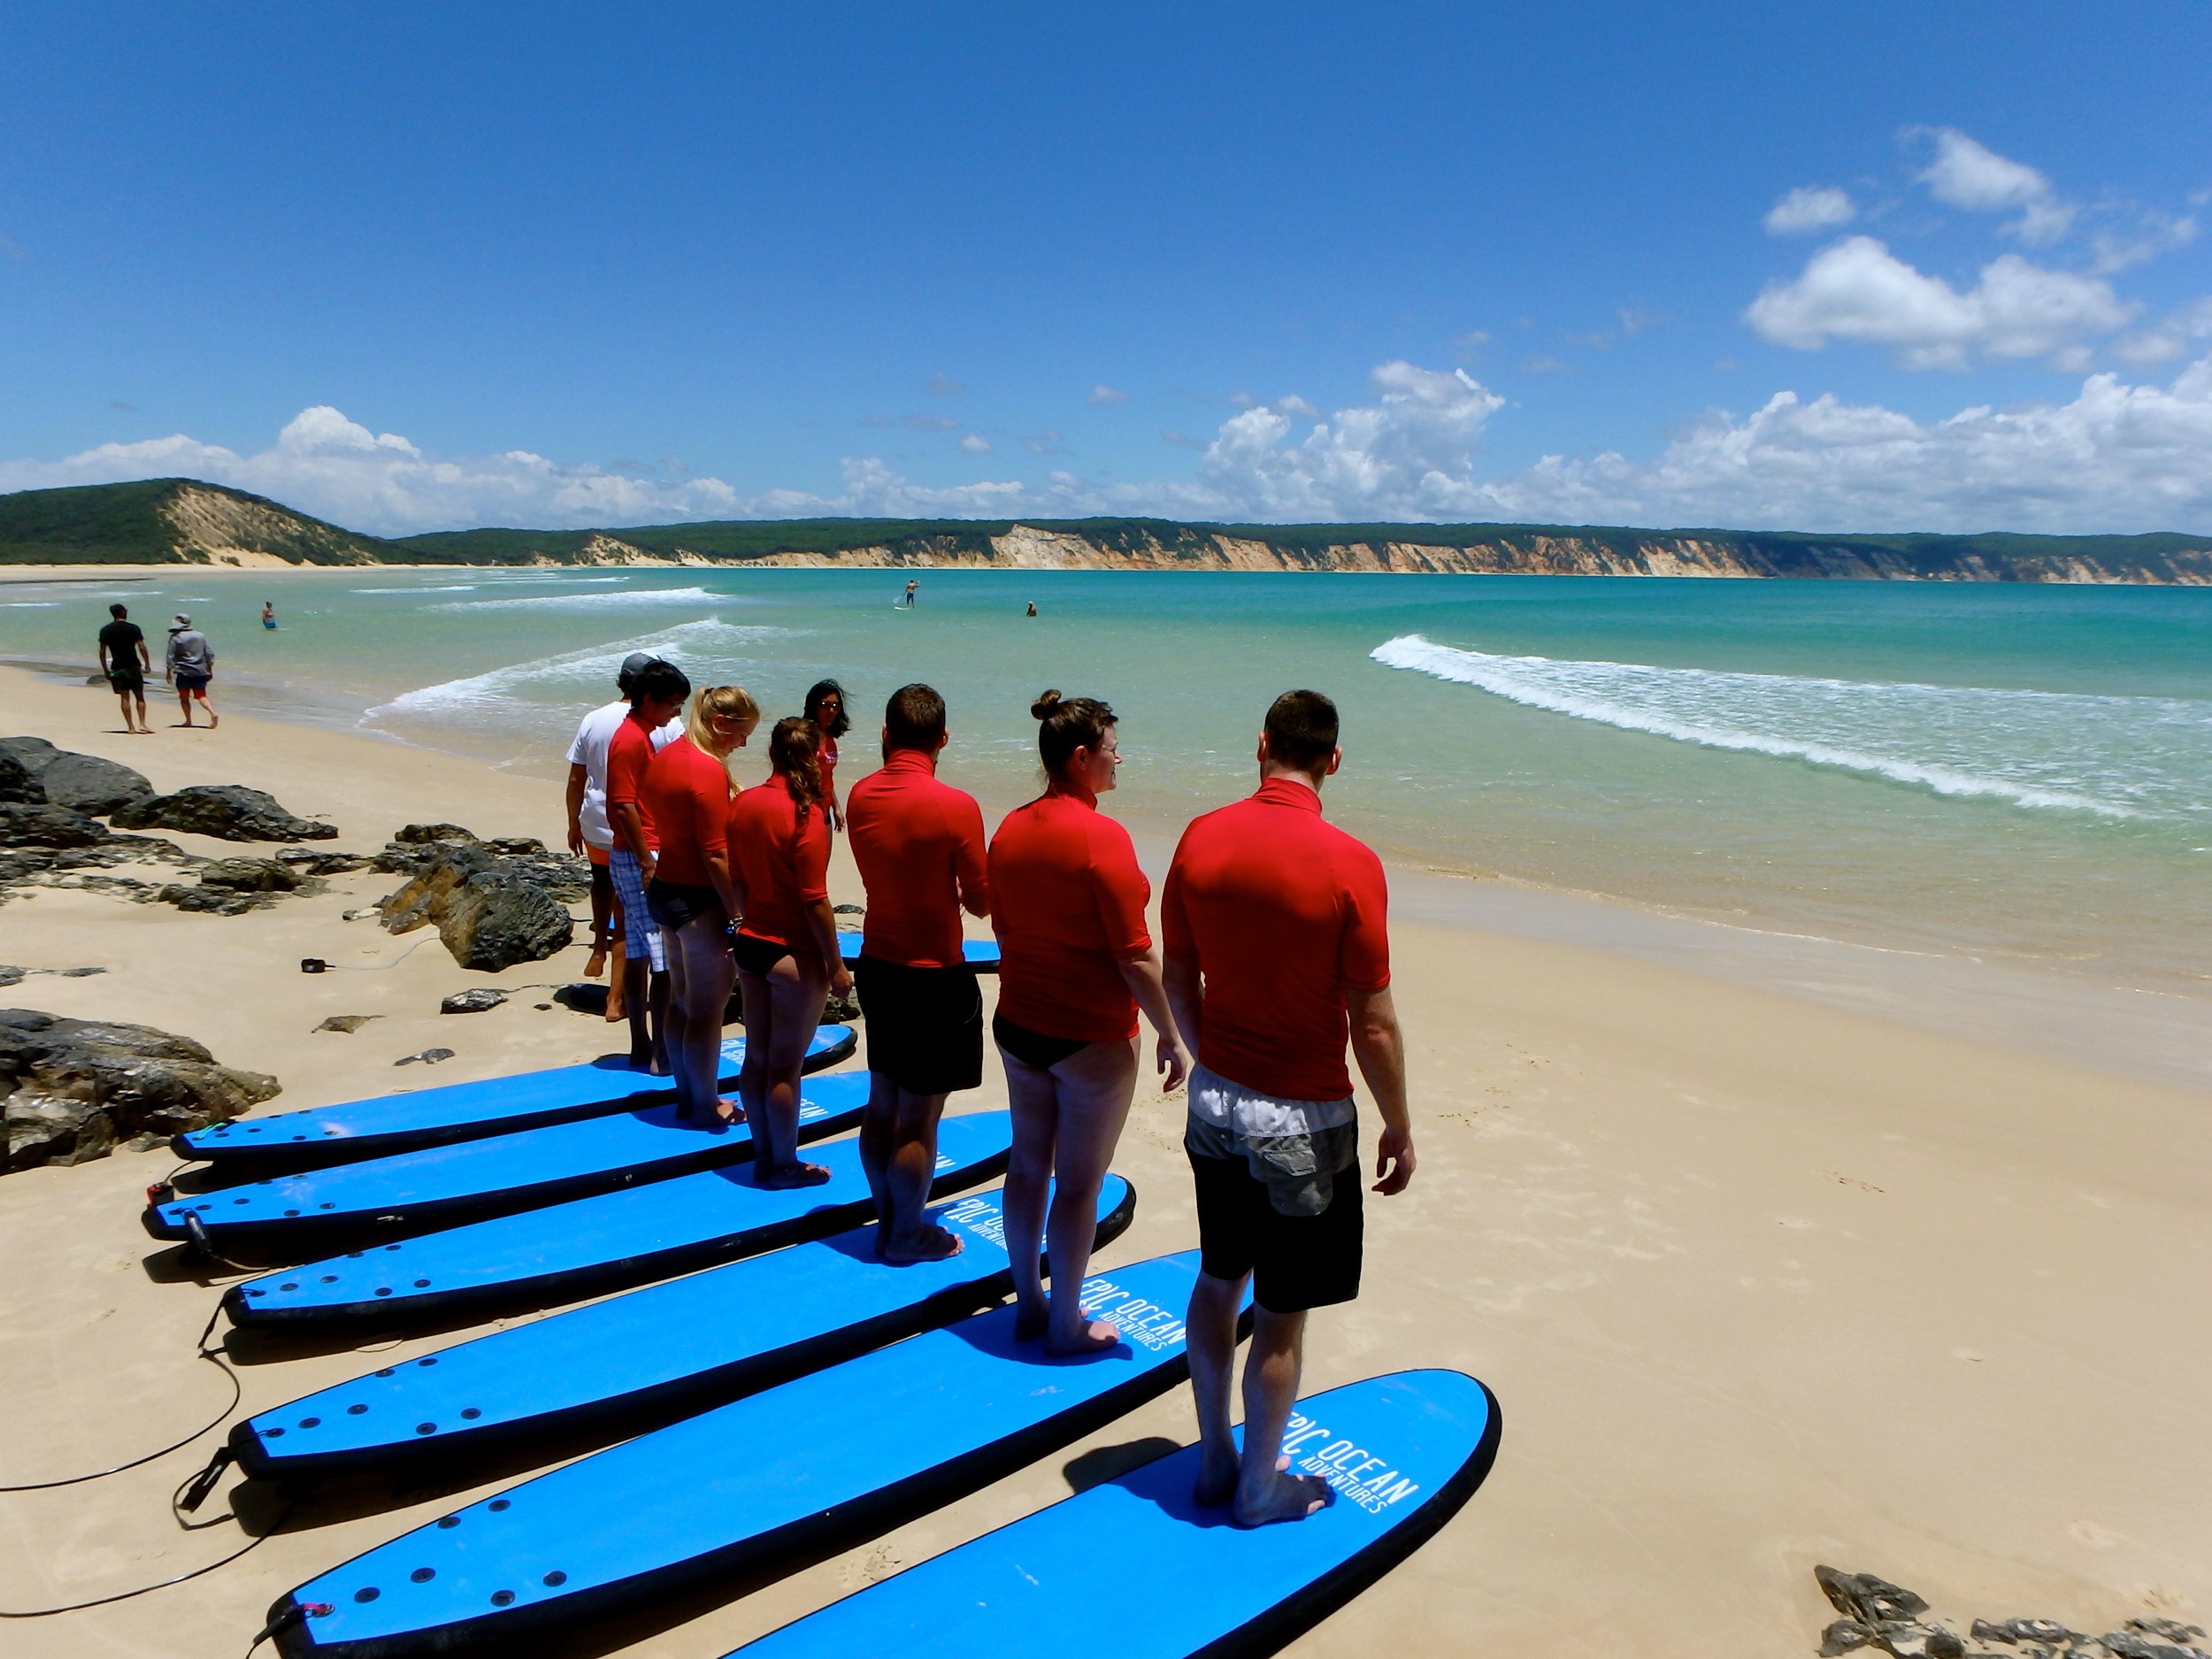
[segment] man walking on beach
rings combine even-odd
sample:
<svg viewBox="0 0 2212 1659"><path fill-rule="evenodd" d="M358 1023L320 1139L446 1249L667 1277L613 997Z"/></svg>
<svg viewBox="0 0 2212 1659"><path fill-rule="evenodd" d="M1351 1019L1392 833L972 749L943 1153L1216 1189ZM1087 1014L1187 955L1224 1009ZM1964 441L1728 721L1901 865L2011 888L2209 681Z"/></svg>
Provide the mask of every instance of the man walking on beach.
<svg viewBox="0 0 2212 1659"><path fill-rule="evenodd" d="M193 626L189 615L176 612L170 629L165 661L165 674L177 692L184 728L193 727L193 703L197 701L209 715L208 728L213 731L219 724L219 718L206 695L214 671L214 653L205 634Z"/></svg>
<svg viewBox="0 0 2212 1659"><path fill-rule="evenodd" d="M891 695L881 733L884 766L850 787L846 807L847 834L868 896L862 948L855 976L864 1018L871 1090L859 1135L861 1157L877 1207L879 1255L895 1263L940 1259L961 1251L958 1237L925 1220L925 1209L934 1172L938 1126L949 1094L980 1086L983 1036L980 996L973 971L966 966L959 910L982 918L989 912L982 815L973 797L936 780L937 757L947 742L946 707L941 695L926 685L910 683Z"/></svg>
<svg viewBox="0 0 2212 1659"><path fill-rule="evenodd" d="M634 976L641 961L646 963L650 979L642 996L633 979L626 996L631 1031L631 1064L660 1075L668 1074L663 1029L668 996L668 967L665 941L646 903L646 888L654 877L657 843L641 798L641 784L655 751L653 733L680 712L692 689L686 675L665 661L647 662L633 677L628 712L610 737L606 766L606 799L614 842L610 853L610 873L624 912L626 968Z"/></svg>
<svg viewBox="0 0 2212 1659"><path fill-rule="evenodd" d="M1256 750L1262 780L1256 794L1193 821L1179 843L1162 898L1165 986L1177 1021L1199 1059L1190 1076L1185 1146L1194 1174L1202 1265L1187 1317L1189 1363L1204 1452L1195 1494L1201 1503L1226 1503L1240 1526L1302 1519L1333 1500L1326 1479L1279 1470L1280 1445L1299 1385L1306 1311L1356 1297L1362 1264L1363 1215L1355 1104L1344 1056L1348 1041L1382 1117L1374 1190L1389 1196L1405 1189L1416 1168L1405 1088L1402 1040L1390 995L1385 872L1372 850L1322 819L1319 788L1340 764L1338 710L1321 693L1287 691L1270 707ZM1256 1306L1243 1382L1245 1443L1240 1458L1229 1424L1238 1313L1248 1277Z"/></svg>
<svg viewBox="0 0 2212 1659"><path fill-rule="evenodd" d="M142 631L127 618L127 610L122 603L112 603L109 608L111 619L98 634L98 654L101 669L119 698L127 733L150 734L144 696L144 676L150 672L150 660Z"/></svg>

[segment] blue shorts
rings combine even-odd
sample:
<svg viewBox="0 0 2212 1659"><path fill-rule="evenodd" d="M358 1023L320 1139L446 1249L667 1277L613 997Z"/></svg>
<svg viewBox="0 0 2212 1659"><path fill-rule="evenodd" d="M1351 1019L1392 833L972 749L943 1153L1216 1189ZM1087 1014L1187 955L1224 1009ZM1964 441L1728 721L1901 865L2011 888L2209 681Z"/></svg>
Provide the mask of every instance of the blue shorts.
<svg viewBox="0 0 2212 1659"><path fill-rule="evenodd" d="M204 696L204 690L210 682L211 676L178 669L173 677L175 688L180 694Z"/></svg>
<svg viewBox="0 0 2212 1659"><path fill-rule="evenodd" d="M665 942L648 903L641 864L635 856L618 845L610 853L609 870L624 917L625 956L629 960L648 959L653 972L664 972L667 966Z"/></svg>

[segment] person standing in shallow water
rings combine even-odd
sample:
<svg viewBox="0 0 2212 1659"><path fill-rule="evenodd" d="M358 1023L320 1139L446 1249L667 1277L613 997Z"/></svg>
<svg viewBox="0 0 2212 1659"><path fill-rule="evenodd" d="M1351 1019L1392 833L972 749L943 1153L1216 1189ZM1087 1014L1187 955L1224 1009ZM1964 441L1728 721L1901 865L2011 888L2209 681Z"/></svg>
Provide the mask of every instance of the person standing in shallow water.
<svg viewBox="0 0 2212 1659"><path fill-rule="evenodd" d="M1391 999L1385 872L1371 849L1322 820L1320 787L1340 765L1337 709L1325 695L1303 690L1286 693L1269 709L1256 752L1262 782L1253 796L1194 819L1178 844L1162 900L1166 987L1179 1025L1199 1054L1189 1084L1185 1143L1195 1185L1202 1267L1186 1317L1190 1371L1204 1450L1195 1496L1205 1504L1228 1503L1240 1526L1303 1519L1333 1500L1326 1480L1279 1470L1280 1442L1298 1390L1307 1311L1353 1300L1358 1293L1363 1240L1356 1114L1344 1056L1348 1041L1382 1118L1374 1191L1390 1196L1404 1190L1415 1170L1401 1031ZM1248 1279L1256 1304L1243 1380L1245 1440L1240 1455L1231 1433L1230 1406L1240 1307Z"/></svg>
<svg viewBox="0 0 2212 1659"><path fill-rule="evenodd" d="M1138 1071L1138 1012L1141 1007L1157 1034L1156 1064L1170 1094L1183 1085L1189 1060L1168 1007L1145 913L1150 893L1126 829L1097 811L1098 795L1115 787L1120 757L1114 713L1105 703L1048 691L1033 706L1048 787L1043 795L1008 815L993 840L987 865L994 926L1002 948L1000 994L993 1030L1005 1065L1014 1139L1003 1193L1004 1234L1019 1307L1017 1337L1045 1340L1048 1353L1064 1355L1105 1350L1119 1340L1115 1326L1085 1318L1079 1295L1095 1233L1097 1198L1132 1102ZM1048 1247L1052 1291L1048 1301L1039 1272L1040 1242Z"/></svg>
<svg viewBox="0 0 2212 1659"><path fill-rule="evenodd" d="M891 695L882 729L883 767L855 782L849 795L849 841L867 894L863 943L855 975L864 1018L871 1093L859 1134L860 1154L877 1206L879 1255L897 1263L940 1259L960 1253L960 1238L927 1220L925 1210L934 1173L938 1126L949 1093L980 1087L982 1061L981 999L974 972L967 966L959 912L989 914L983 821L975 799L936 779L937 760L948 740L942 696L927 685L911 684Z"/></svg>
<svg viewBox="0 0 2212 1659"><path fill-rule="evenodd" d="M98 634L98 654L101 668L119 699L127 734L150 734L144 695L144 676L150 672L150 660L142 631L128 619L127 610L121 603L110 605L111 620Z"/></svg>
<svg viewBox="0 0 2212 1659"><path fill-rule="evenodd" d="M764 784L741 792L731 815L732 864L741 926L732 940L748 1036L739 1088L754 1142L756 1181L770 1189L818 1185L828 1179L828 1170L797 1157L802 1066L828 994L849 996L853 981L841 959L826 881L831 840L818 771L819 729L801 716L779 720L769 741L772 775Z"/></svg>
<svg viewBox="0 0 2212 1659"><path fill-rule="evenodd" d="M278 626L273 602L265 601L261 612L262 626L267 630L275 630Z"/></svg>
<svg viewBox="0 0 2212 1659"><path fill-rule="evenodd" d="M840 756L837 740L850 729L850 719L846 709L847 695L842 687L833 679L818 681L807 693L803 709L804 717L814 722L823 737L818 759L826 810L832 831L841 832L845 826L844 810L835 785L835 772Z"/></svg>

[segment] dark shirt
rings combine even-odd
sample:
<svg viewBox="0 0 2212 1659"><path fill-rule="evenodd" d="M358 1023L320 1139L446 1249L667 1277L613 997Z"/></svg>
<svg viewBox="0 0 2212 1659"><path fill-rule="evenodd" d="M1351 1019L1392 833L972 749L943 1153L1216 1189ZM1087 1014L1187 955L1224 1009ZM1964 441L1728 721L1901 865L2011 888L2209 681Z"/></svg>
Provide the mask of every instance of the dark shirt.
<svg viewBox="0 0 2212 1659"><path fill-rule="evenodd" d="M145 637L138 626L127 620L112 620L100 629L98 643L106 649L110 672L140 672L139 648Z"/></svg>

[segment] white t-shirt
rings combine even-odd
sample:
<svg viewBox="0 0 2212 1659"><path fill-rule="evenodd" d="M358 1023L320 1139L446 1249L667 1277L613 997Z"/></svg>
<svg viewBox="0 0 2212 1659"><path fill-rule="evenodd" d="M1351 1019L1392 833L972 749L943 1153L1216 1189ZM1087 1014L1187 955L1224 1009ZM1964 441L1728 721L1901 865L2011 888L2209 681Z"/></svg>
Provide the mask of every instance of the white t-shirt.
<svg viewBox="0 0 2212 1659"><path fill-rule="evenodd" d="M629 703L619 699L595 709L585 716L567 752L567 762L586 767L586 787L578 818L585 841L596 848L611 849L614 841L608 816L605 790L608 754L612 735L629 714ZM656 752L686 732L685 722L680 715L651 734Z"/></svg>

